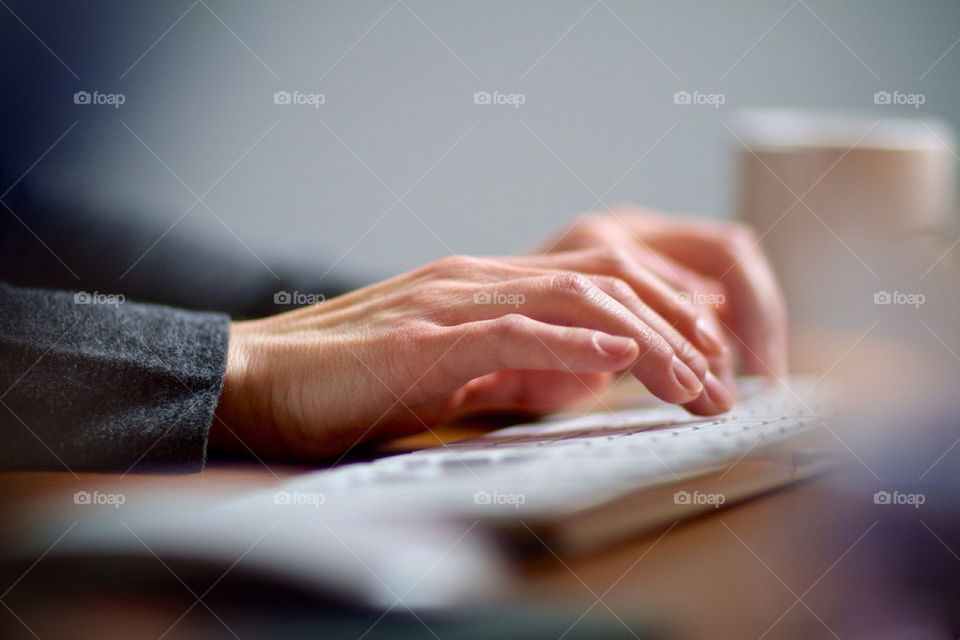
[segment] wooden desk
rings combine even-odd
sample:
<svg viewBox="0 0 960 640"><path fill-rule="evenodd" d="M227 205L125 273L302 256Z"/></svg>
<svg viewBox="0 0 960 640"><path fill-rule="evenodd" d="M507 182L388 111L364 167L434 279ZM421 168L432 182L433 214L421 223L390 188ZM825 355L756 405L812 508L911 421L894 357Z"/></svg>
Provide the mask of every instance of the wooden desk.
<svg viewBox="0 0 960 640"><path fill-rule="evenodd" d="M843 613L836 610L837 594L851 578L845 566L830 568L856 539L832 535L831 524L841 506L835 491L836 476L816 478L742 504L633 539L588 557L545 560L525 574L522 597L565 605L580 610L602 599L590 612L601 618L621 618L627 622L651 622L681 638L809 638L832 637L830 631L817 620L818 615L842 637ZM803 599L813 614L795 598L817 584Z"/></svg>

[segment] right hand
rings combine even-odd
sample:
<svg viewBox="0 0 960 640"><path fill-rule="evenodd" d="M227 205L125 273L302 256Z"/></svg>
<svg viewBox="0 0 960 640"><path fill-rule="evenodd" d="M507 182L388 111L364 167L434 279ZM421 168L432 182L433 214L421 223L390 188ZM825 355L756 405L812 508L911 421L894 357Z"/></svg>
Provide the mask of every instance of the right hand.
<svg viewBox="0 0 960 640"><path fill-rule="evenodd" d="M702 333L703 326L668 288L650 288L644 266L610 258L610 250L597 249L543 257L481 258L454 256L325 302L263 319L232 323L224 387L211 433L211 446L238 449L237 439L258 453L289 458L317 458L343 452L363 440L405 434L481 412L543 413L557 409L608 383L614 372L629 370L657 397L706 416L727 411L735 396L710 370L710 364L730 357L720 339Z"/></svg>

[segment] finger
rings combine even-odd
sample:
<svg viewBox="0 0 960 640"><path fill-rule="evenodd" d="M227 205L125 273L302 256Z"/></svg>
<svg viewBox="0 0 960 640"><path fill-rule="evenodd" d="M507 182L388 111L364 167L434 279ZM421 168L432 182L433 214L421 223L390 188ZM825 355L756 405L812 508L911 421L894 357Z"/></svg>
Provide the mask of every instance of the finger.
<svg viewBox="0 0 960 640"><path fill-rule="evenodd" d="M613 209L611 214L594 216L572 231L564 243L565 249L579 249L628 247L632 252L639 263L656 274L673 287L682 291L710 291L702 275L682 263L656 250L647 240L647 236L651 236L664 228L667 223L662 215L654 215L631 206L617 205Z"/></svg>
<svg viewBox="0 0 960 640"><path fill-rule="evenodd" d="M729 294L728 310L731 330L743 343L743 358L745 369L751 373L779 376L786 372L786 313L783 298L770 267L760 250L755 235L743 228L735 227L735 231L721 231L713 227L689 224L682 233L656 241L664 252L721 281Z"/></svg>
<svg viewBox="0 0 960 640"><path fill-rule="evenodd" d="M644 304L623 281L609 277L599 276L592 279L600 288L619 301L664 338L673 349L675 354L698 375L704 386L704 390L691 404L697 414L710 415L727 412L735 402L735 396L711 370L709 360L662 317ZM729 360L728 357L716 355L713 360ZM726 367L726 363L716 363L717 370Z"/></svg>
<svg viewBox="0 0 960 640"><path fill-rule="evenodd" d="M619 208L615 218L642 239L642 243L703 275L721 282L729 294L729 300L723 311L728 310L731 330L742 344L744 366L748 372L776 376L783 374L787 369L786 347L787 325L785 304L775 277L759 246L758 239L752 230L742 225L707 221L673 220L634 208Z"/></svg>
<svg viewBox="0 0 960 640"><path fill-rule="evenodd" d="M733 352L727 346L715 309L709 305L699 303L700 292L677 291L649 269L639 266L640 258L638 250L605 247L539 256L524 256L507 259L511 264L534 265L556 269L570 269L590 274L605 274L622 280L633 290L634 296L621 296L616 294L616 286L608 283L604 290L618 299L667 340L684 362L705 381L704 361L717 378L711 382L713 393L696 401L690 409L699 414L724 412L730 408L731 399L736 397L735 367L732 356ZM702 355L693 356L690 342ZM590 277L597 284L599 279Z"/></svg>
<svg viewBox="0 0 960 640"><path fill-rule="evenodd" d="M664 339L679 359L696 374L700 381L705 382L710 363L706 356L669 322L641 300L627 281L610 276L588 275L589 280L602 291L615 300L627 311ZM734 390L724 388L724 379L714 377L711 382L713 393L699 401L695 406L698 413L712 414L728 411L735 396ZM542 308L534 310L525 304L525 313L549 322L568 324L573 321L569 314L590 301L591 296L585 295L580 299L564 303L561 316L555 308L551 312ZM722 347L713 353L715 372L732 370L728 351ZM552 258L554 264L565 263L570 266L579 266L573 263L578 260L582 263L589 257L585 254ZM692 333L697 329L698 319L689 315L677 320L686 320ZM664 292L662 304L676 304L668 293ZM618 269L622 271L629 270L629 265L619 265ZM598 326L608 331L608 327Z"/></svg>
<svg viewBox="0 0 960 640"><path fill-rule="evenodd" d="M668 342L621 303L590 282L589 278L579 274L562 272L549 275L530 277L531 270L505 264L501 261L473 259L470 265L458 263L452 265L454 276L468 266L472 268L471 277L485 282L465 292L459 287L449 293L448 301L436 315L440 323L450 326L473 320L492 319L522 311L524 315L548 324L591 328L611 334L633 337L641 348L640 356L630 370L653 393L665 401L678 403L690 401L702 392L702 384L698 376L684 361L698 357L696 349L688 348L678 356ZM703 376L706 372L706 364L697 366ZM509 276L527 276L508 281ZM627 295L634 295L625 285Z"/></svg>
<svg viewBox="0 0 960 640"><path fill-rule="evenodd" d="M623 280L632 288L636 296L690 341L706 356L727 356L729 351L715 318L710 318L715 312L707 305L697 304L687 290L673 286L644 265L639 251L623 248L605 247L597 249L559 253L540 256L526 256L507 259L511 263L545 268L577 271L582 273L612 276Z"/></svg>
<svg viewBox="0 0 960 640"><path fill-rule="evenodd" d="M508 314L496 318L471 322L443 329L439 347L444 353L444 370L461 384L480 376L504 369L550 370L571 373L613 372L628 367L639 356L639 346L634 339L585 328L553 325L518 314Z"/></svg>
<svg viewBox="0 0 960 640"><path fill-rule="evenodd" d="M564 272L543 276L536 276L501 282L496 285L504 290L484 303L462 311L483 318L493 318L522 309L524 315L550 324L590 328L614 335L623 335L633 337L640 347L640 356L629 370L653 393L665 401L677 403L690 401L702 392L702 385L698 376L678 355L663 336L643 321L632 311L593 283L587 275ZM692 362L699 354L691 347L683 356ZM706 367L705 362L698 367L704 376ZM624 295L633 295L626 285Z"/></svg>

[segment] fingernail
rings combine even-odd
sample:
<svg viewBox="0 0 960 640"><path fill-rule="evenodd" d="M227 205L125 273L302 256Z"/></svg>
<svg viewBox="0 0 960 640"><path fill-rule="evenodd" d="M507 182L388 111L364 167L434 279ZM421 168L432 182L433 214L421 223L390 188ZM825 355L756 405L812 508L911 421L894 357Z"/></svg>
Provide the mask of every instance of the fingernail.
<svg viewBox="0 0 960 640"><path fill-rule="evenodd" d="M703 389L703 385L697 376L688 366L675 356L673 356L672 363L672 368L674 376L679 384L692 394L699 395Z"/></svg>
<svg viewBox="0 0 960 640"><path fill-rule="evenodd" d="M714 333L713 329L701 318L698 318L695 324L695 330L698 340L705 349L716 354L723 354L727 352L727 347L720 337Z"/></svg>
<svg viewBox="0 0 960 640"><path fill-rule="evenodd" d="M632 350L635 343L633 339L625 337L615 336L599 332L594 333L594 343L601 352L614 357L622 357L628 354Z"/></svg>
<svg viewBox="0 0 960 640"><path fill-rule="evenodd" d="M732 407L736 400L734 395L712 372L708 372L705 378L704 383L707 395L714 404L723 409L728 409Z"/></svg>

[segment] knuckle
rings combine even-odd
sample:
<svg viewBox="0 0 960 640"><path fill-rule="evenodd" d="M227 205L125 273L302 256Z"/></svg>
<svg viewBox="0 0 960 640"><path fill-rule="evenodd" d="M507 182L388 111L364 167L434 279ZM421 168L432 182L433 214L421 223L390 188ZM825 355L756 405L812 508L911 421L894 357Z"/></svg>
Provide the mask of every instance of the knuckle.
<svg viewBox="0 0 960 640"><path fill-rule="evenodd" d="M611 247L607 246L595 250L595 258L600 265L606 270L618 273L623 273L627 271L633 263L632 258L627 250L621 247Z"/></svg>
<svg viewBox="0 0 960 640"><path fill-rule="evenodd" d="M570 241L583 241L593 239L602 234L606 228L607 222L606 218L601 214L591 214L571 224L568 228L566 235Z"/></svg>
<svg viewBox="0 0 960 640"><path fill-rule="evenodd" d="M531 329L531 320L521 314L514 313L501 316L495 323L495 329L499 338L508 338L517 336L523 334Z"/></svg>
<svg viewBox="0 0 960 640"><path fill-rule="evenodd" d="M556 291L562 294L582 297L590 293L594 288L594 286L587 277L576 273L565 273L551 277L551 287Z"/></svg>
<svg viewBox="0 0 960 640"><path fill-rule="evenodd" d="M632 299L637 298L635 291L625 280L617 277L609 277L607 280L607 285L614 296L620 299Z"/></svg>
<svg viewBox="0 0 960 640"><path fill-rule="evenodd" d="M624 304L631 305L636 305L645 308L647 305L638 297L633 289L627 282L620 278L613 276L596 276L591 278L594 288L604 292L610 297Z"/></svg>
<svg viewBox="0 0 960 640"><path fill-rule="evenodd" d="M454 274L459 274L474 270L478 267L482 260L473 256L465 255L451 255L435 261L429 265L434 273L443 275Z"/></svg>

